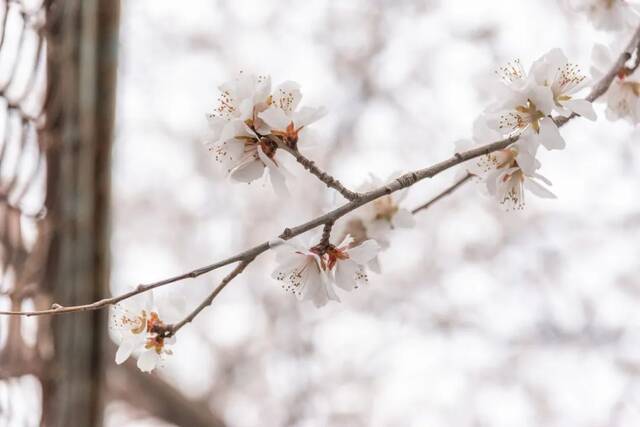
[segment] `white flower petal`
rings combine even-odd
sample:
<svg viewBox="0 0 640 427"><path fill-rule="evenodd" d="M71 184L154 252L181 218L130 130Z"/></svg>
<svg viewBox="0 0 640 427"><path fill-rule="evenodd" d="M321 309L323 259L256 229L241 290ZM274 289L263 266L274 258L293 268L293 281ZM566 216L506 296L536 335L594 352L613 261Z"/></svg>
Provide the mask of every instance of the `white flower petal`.
<svg viewBox="0 0 640 427"><path fill-rule="evenodd" d="M500 170L495 170L486 175L485 179L486 183L487 189L490 195L496 195L497 193L497 189L499 177L503 174L503 170L498 169Z"/></svg>
<svg viewBox="0 0 640 427"><path fill-rule="evenodd" d="M312 273L307 274L304 288L302 292L302 300L306 301L311 300L316 307L323 307L329 300L329 295L327 291L326 283L320 272L316 270Z"/></svg>
<svg viewBox="0 0 640 427"><path fill-rule="evenodd" d="M254 158L252 154L249 154L244 160L231 171L230 176L234 180L246 183L249 183L263 176L265 166L263 162L259 159Z"/></svg>
<svg viewBox="0 0 640 427"><path fill-rule="evenodd" d="M375 273L380 274L381 270L380 261L378 256L377 256L367 263L367 267L372 271Z"/></svg>
<svg viewBox="0 0 640 427"><path fill-rule="evenodd" d="M587 119L594 121L598 118L593 107L592 103L584 99L573 99L565 102L564 104L568 109L577 114Z"/></svg>
<svg viewBox="0 0 640 427"><path fill-rule="evenodd" d="M293 120L295 124L296 129L309 125L325 116L327 112L326 108L322 107L316 108L306 107L302 107L299 111L294 114Z"/></svg>
<svg viewBox="0 0 640 427"><path fill-rule="evenodd" d="M275 106L272 106L257 115L272 129L281 130L285 130L287 126L291 123L291 119L282 109Z"/></svg>
<svg viewBox="0 0 640 427"><path fill-rule="evenodd" d="M528 97L535 105L537 109L546 115L550 115L555 106L554 98L553 97L553 93L549 87L534 85L528 92Z"/></svg>
<svg viewBox="0 0 640 427"><path fill-rule="evenodd" d="M120 344L116 353L115 357L115 361L118 365L123 363L129 358L135 347L135 342L131 340L124 339Z"/></svg>
<svg viewBox="0 0 640 427"><path fill-rule="evenodd" d="M535 170L539 167L539 163L535 157L525 149L520 149L522 150L518 150L518 154L516 157L517 162L520 167L525 174L525 175L529 175L535 172Z"/></svg>
<svg viewBox="0 0 640 427"><path fill-rule="evenodd" d="M207 142L214 142L220 137L223 130L228 121L220 117L209 115L207 118L209 126L209 132L206 139Z"/></svg>
<svg viewBox="0 0 640 427"><path fill-rule="evenodd" d="M559 149L564 149L566 145L564 140L560 134L559 130L554 122L550 118L546 118L541 121L540 127L539 138L540 143L545 146L548 150Z"/></svg>
<svg viewBox="0 0 640 427"><path fill-rule="evenodd" d="M259 157L266 166L268 170L269 174L269 179L275 192L278 197L289 197L289 192L286 183L285 175L282 172L279 166L270 158L265 154L260 146L257 146L257 152Z"/></svg>
<svg viewBox="0 0 640 427"><path fill-rule="evenodd" d="M524 185L526 189L527 189L537 196L543 198L556 198L555 194L550 191L537 182L532 179L525 179Z"/></svg>
<svg viewBox="0 0 640 427"><path fill-rule="evenodd" d="M380 245L373 239L370 239L365 241L356 247L352 248L347 251L350 258L358 264L363 265L367 263L371 260L377 256L381 249Z"/></svg>
<svg viewBox="0 0 640 427"><path fill-rule="evenodd" d="M151 372L157 365L160 360L160 355L154 350L147 350L142 353L138 359L137 363L137 367L143 372Z"/></svg>
<svg viewBox="0 0 640 427"><path fill-rule="evenodd" d="M357 263L349 259L338 262L335 268L335 277L336 285L343 289L347 291L353 290L356 285L356 274L359 268Z"/></svg>
<svg viewBox="0 0 640 427"><path fill-rule="evenodd" d="M276 88L273 97L274 104L289 114L295 110L300 101L302 96L300 91L300 87L298 83L293 81L285 81Z"/></svg>
<svg viewBox="0 0 640 427"><path fill-rule="evenodd" d="M326 291L328 299L333 301L340 302L342 302L341 301L334 288L331 279L325 273L321 273L321 277L323 285L323 287Z"/></svg>

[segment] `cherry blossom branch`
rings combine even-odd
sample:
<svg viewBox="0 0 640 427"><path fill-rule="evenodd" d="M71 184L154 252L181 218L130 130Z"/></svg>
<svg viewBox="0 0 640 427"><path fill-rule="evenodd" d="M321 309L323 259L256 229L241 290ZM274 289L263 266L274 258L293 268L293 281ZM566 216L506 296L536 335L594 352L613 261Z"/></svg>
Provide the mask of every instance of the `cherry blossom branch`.
<svg viewBox="0 0 640 427"><path fill-rule="evenodd" d="M165 336L168 337L175 335L180 329L188 323L192 322L195 317L204 309L209 306L220 292L236 277L243 272L247 265L251 263L254 258L250 258L240 262L228 275L224 277L220 283L204 301L199 305L187 316L179 322L173 325L168 325L166 328Z"/></svg>
<svg viewBox="0 0 640 427"><path fill-rule="evenodd" d="M355 200L361 195L348 189L332 176L318 168L314 162L303 155L297 148L293 148L286 144L280 143L279 142L278 147L290 153L296 160L299 163L308 171L315 176L321 181L326 184L327 187L332 188L339 192L342 196L351 201Z"/></svg>
<svg viewBox="0 0 640 427"><path fill-rule="evenodd" d="M431 166L402 175L388 184L360 195L344 205L297 226L284 229L279 238L287 240L322 225L332 224L343 216L376 199L411 186L424 179L432 177L461 163L505 148L518 140L518 135L458 153L447 159ZM158 287L200 276L227 265L237 262L241 262L236 269L241 269L236 273L232 272L196 310L195 314L181 322L188 323L218 295L220 291L252 261L258 256L269 250L273 241L267 241L258 245L225 259L183 274L148 284L141 284L133 290L115 297L107 298L89 304L65 307L55 303L50 310L30 311L0 311L0 315L12 315L27 316L50 315L101 309ZM594 87L586 99L593 102L605 93L619 72L624 68L626 63L632 56L634 50L640 47L640 28L639 26L627 47L618 58L610 70ZM463 183L459 183L444 190L437 198L440 199L461 187ZM562 126L578 115L573 114L568 117L555 118L557 126Z"/></svg>
<svg viewBox="0 0 640 427"><path fill-rule="evenodd" d="M629 74L636 70L640 64L640 25L625 49L620 55L609 71L592 89L586 98L591 103L607 92L614 79L622 72ZM469 181L473 174L468 174L422 205L411 211L415 214L422 210L426 209L439 200L455 191L465 183ZM574 113L567 117L558 117L554 119L557 126L561 127L570 120L579 116ZM625 65L633 56L634 50L636 55L634 63L630 68Z"/></svg>
<svg viewBox="0 0 640 427"><path fill-rule="evenodd" d="M505 148L519 139L515 136L456 154L450 158L432 166L402 175L388 184L360 195L360 197L316 218L294 227L284 229L278 237L287 240L322 225L333 223L340 218L360 207L374 200L402 189L409 187L426 178L430 178L448 169L465 161ZM134 296L165 285L197 277L222 267L236 262L252 260L271 248L272 241L267 241L225 259L189 272L151 283L138 285L135 289L115 297L107 298L89 304L64 307L58 304L53 304L51 309L35 311L0 311L0 315L11 315L32 316L49 315L96 310L118 303Z"/></svg>

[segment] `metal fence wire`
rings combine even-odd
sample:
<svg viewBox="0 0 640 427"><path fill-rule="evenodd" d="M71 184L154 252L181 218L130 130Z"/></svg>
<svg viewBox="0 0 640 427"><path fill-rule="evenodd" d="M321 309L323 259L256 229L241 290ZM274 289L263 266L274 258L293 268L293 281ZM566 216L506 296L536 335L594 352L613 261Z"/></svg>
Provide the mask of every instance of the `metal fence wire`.
<svg viewBox="0 0 640 427"><path fill-rule="evenodd" d="M47 71L45 30L47 5L43 2L5 0L0 2L0 199L0 308L13 310L28 309L38 306L40 279L46 262L45 191L46 167L45 152L40 135L44 125L44 106L46 101ZM24 405L26 396L41 395L39 379L43 364L52 350L40 320L34 318L4 317L0 319L0 425L36 425L39 421L39 413L30 405Z"/></svg>

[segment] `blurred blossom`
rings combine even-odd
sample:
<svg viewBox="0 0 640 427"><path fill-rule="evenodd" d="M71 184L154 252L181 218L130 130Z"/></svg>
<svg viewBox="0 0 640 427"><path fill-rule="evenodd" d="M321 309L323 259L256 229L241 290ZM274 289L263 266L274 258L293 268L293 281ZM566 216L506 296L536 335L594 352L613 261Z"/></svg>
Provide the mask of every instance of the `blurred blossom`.
<svg viewBox="0 0 640 427"><path fill-rule="evenodd" d="M596 28L604 30L615 31L631 28L640 22L640 17L638 14L638 2L631 0L567 0L571 8L578 12L585 13Z"/></svg>
<svg viewBox="0 0 640 427"><path fill-rule="evenodd" d="M639 69L631 70L625 68L618 73L604 99L607 105L606 115L609 120L625 119L634 125L640 123L640 73ZM614 55L609 48L601 44L597 44L593 47L592 56L593 63L591 71L594 78L601 78L607 71L615 61Z"/></svg>

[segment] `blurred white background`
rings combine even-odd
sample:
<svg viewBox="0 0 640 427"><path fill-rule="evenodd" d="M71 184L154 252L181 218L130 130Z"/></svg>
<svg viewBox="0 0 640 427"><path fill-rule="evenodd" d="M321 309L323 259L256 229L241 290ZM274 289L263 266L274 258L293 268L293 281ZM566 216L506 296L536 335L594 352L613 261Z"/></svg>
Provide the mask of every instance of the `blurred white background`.
<svg viewBox="0 0 640 427"><path fill-rule="evenodd" d="M394 233L392 245L382 256L383 274L372 276L368 285L319 310L295 300L269 277L274 265L272 253L259 258L191 324L181 331L174 353L160 373L193 399L204 400L232 426L640 426L640 197L640 149L638 135L628 123L608 123L598 105L599 121L575 120L562 129L569 148L561 152L542 153L543 174L553 181L558 200L528 199L524 212L505 213L473 183L419 215L416 229ZM219 86L241 70L271 75L275 83L293 79L302 85L304 105L326 105L330 114L315 125L318 144L311 156L351 188L360 185L371 172L383 178L393 172L426 166L452 155L456 139L470 137L472 122L490 100L487 83L496 68L515 57L526 65L550 49L558 46L587 72L594 42L611 43L610 35L595 31L585 17L570 13L553 0L421 1L258 0L167 2L139 0L123 2L115 155L112 292L196 268L278 235L284 227L301 223L326 210L334 196L293 162L288 166L297 176L290 199L276 199L269 185L240 185L228 181L202 143L206 128L205 115L214 108ZM176 286L193 307L216 285L226 271L220 271ZM452 183L456 170L412 187L406 205L413 208ZM142 420L124 404L108 407L108 425L158 425L156 420Z"/></svg>

